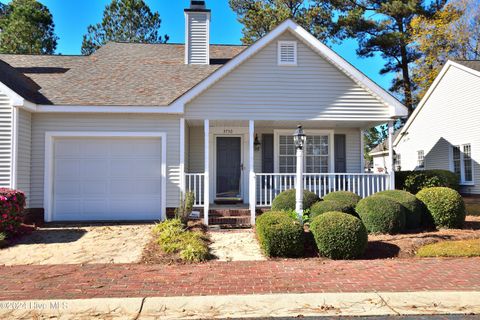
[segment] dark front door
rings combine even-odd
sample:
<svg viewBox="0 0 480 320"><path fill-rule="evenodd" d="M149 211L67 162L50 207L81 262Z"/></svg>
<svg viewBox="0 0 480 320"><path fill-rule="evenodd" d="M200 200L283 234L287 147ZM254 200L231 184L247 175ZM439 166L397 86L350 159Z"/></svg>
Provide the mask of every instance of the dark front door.
<svg viewBox="0 0 480 320"><path fill-rule="evenodd" d="M216 178L216 198L241 198L240 189L242 165L241 160L241 137L217 137L217 141Z"/></svg>

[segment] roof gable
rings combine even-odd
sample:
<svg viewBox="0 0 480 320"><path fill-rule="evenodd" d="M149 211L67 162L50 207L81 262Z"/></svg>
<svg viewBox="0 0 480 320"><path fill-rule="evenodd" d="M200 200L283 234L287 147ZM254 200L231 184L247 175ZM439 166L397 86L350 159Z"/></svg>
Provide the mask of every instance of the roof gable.
<svg viewBox="0 0 480 320"><path fill-rule="evenodd" d="M289 19L284 22L265 36L231 60L175 101L175 104L183 106L204 91L220 80L250 58L268 45L283 33L289 31L323 58L336 67L355 82L370 92L390 108L390 117L402 117L407 115L407 111L406 107L386 91L371 80L328 47L322 43L307 31L291 20Z"/></svg>

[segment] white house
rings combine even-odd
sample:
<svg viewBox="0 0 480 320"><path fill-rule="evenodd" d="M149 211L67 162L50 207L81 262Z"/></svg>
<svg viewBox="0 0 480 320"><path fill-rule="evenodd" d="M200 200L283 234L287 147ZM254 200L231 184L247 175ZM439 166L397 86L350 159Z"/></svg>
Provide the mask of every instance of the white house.
<svg viewBox="0 0 480 320"><path fill-rule="evenodd" d="M394 171L401 171L401 156L395 153L395 149L394 152L393 160L391 159L389 152L389 139L385 139L384 141L380 143L368 153L372 158L372 168L374 173L388 173L388 169L391 161L393 161L394 165ZM400 131L396 131L393 136L394 141L398 135Z"/></svg>
<svg viewBox="0 0 480 320"><path fill-rule="evenodd" d="M480 194L480 132L479 128L480 120L480 61L448 61L394 142L394 146L396 153L401 155L402 170L444 169L454 172L459 176L462 188L462 192L470 194Z"/></svg>
<svg viewBox="0 0 480 320"><path fill-rule="evenodd" d="M363 173L362 130L407 115L406 107L294 22L287 20L250 47L209 44L210 12L202 1L192 1L191 7L185 10L186 44L153 44L109 43L90 56L46 56L0 55L0 89L2 93L0 115L0 186L23 189L28 197L28 207L44 210L46 221L163 219L167 212L178 206L181 193L190 190L196 193L196 206L209 213L210 204L220 203L226 199L245 204L251 223L255 222L255 209L270 206L273 197L281 191L294 186L295 148L292 135L297 125L303 125L308 136L305 161L304 186L322 196L333 190L352 190L364 196L391 187L394 179L387 175L370 175ZM209 223L209 214L204 214L205 222Z"/></svg>

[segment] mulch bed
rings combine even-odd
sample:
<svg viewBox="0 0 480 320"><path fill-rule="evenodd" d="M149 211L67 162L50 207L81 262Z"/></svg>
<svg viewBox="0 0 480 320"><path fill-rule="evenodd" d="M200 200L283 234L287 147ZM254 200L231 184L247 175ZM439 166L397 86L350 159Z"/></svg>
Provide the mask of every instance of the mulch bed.
<svg viewBox="0 0 480 320"><path fill-rule="evenodd" d="M150 241L148 242L143 251L142 256L140 263L145 264L165 264L169 265L174 264L190 264L179 258L178 254L172 253L167 253L163 252L157 241L157 237L152 233ZM187 228L190 231L197 231L201 232L207 236L207 228L204 224L199 221L189 221Z"/></svg>

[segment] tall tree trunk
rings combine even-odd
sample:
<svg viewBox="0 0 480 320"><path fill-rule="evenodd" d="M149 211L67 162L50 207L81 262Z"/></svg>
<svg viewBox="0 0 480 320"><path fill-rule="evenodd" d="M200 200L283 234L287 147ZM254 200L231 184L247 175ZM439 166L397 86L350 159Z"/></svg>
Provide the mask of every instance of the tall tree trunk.
<svg viewBox="0 0 480 320"><path fill-rule="evenodd" d="M403 44L401 47L401 64L403 83L405 99L405 105L408 110L410 116L413 111L413 98L411 81L409 72L408 61L407 50L406 48Z"/></svg>

